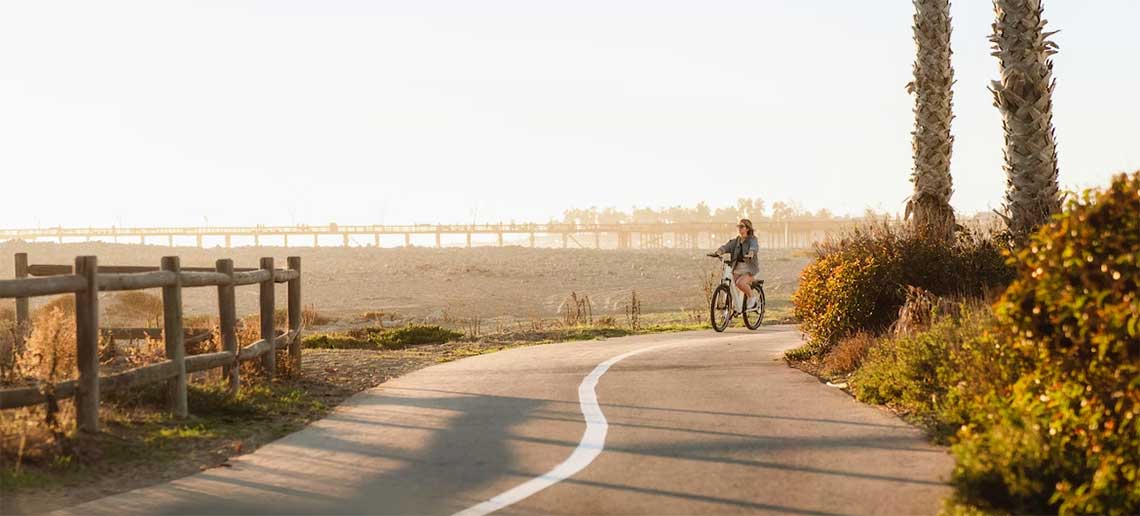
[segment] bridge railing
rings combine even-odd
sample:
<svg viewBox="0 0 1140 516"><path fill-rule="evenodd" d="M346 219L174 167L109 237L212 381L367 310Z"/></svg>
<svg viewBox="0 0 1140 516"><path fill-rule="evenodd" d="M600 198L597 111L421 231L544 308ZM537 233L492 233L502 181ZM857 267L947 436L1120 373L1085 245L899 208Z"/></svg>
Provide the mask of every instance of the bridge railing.
<svg viewBox="0 0 1140 516"><path fill-rule="evenodd" d="M23 337L30 330L29 298L74 293L78 378L54 384L0 390L0 409L17 408L74 396L78 429L86 431L98 431L100 394L134 386L166 382L168 409L177 417L188 416L187 379L189 373L222 368L232 394L240 387L240 361L259 360L268 375L276 374L276 350L285 347L295 372L301 363L300 335L302 330L301 279L301 259L289 256L286 269L274 268L273 258L261 258L259 269L235 269L231 259L218 259L214 268L182 267L177 256L163 257L159 267L99 266L96 256L76 257L74 268L64 265L29 265L26 252L15 255L16 279L0 280L0 298L15 298L18 333ZM103 376L99 375L99 351L100 327L99 292L136 290L162 288L164 361ZM182 289L215 286L218 290L219 335L222 351L186 356L183 317ZM235 287L258 284L260 291L260 340L238 347ZM287 330L279 334L275 327L275 283L287 283Z"/></svg>

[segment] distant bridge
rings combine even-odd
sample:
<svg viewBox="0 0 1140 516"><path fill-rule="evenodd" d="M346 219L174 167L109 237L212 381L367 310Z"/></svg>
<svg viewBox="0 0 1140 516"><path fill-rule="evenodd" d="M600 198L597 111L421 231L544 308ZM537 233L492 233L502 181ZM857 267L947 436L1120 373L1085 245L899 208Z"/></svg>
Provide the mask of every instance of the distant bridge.
<svg viewBox="0 0 1140 516"><path fill-rule="evenodd" d="M254 245L282 245L286 247L308 238L314 246L321 246L321 237L338 236L341 246L360 245L359 238L371 238L371 245L380 247L382 237L403 236L403 246L413 246L413 237L434 236L434 247L444 247L444 237L463 236L467 248L473 245L473 236L494 236L494 244L484 242L478 244L503 246L506 238L512 240L511 245L523 243L535 248L537 239L545 246L630 249L679 248L707 248L719 245L736 234L735 223L656 223L600 224L550 223L542 224L482 224L460 225L427 224L405 225L324 225L213 227L66 227L23 229L0 229L0 240L51 241L63 242L95 240L117 242L159 243L174 246L176 238L193 238L198 247L204 247L205 238L220 239L223 247L232 248L234 237L252 239ZM786 221L756 221L755 229L762 248L807 248L814 242L855 225L859 220L802 219Z"/></svg>

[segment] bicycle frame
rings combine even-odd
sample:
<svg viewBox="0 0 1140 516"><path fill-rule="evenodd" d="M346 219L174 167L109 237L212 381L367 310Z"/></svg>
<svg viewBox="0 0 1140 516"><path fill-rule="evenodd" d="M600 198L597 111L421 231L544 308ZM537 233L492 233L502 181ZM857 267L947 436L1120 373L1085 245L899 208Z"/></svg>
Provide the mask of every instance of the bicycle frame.
<svg viewBox="0 0 1140 516"><path fill-rule="evenodd" d="M722 257L723 268L721 284L728 285L731 297L733 309L737 312L742 312L743 299L742 294L735 284L733 274L733 268L731 262L731 257Z"/></svg>

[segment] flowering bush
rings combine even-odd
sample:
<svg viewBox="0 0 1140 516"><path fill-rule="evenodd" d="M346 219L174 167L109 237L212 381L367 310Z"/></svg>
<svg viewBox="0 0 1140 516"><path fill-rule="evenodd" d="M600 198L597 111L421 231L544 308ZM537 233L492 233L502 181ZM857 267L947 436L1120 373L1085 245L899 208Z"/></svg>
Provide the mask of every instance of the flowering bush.
<svg viewBox="0 0 1140 516"><path fill-rule="evenodd" d="M921 238L910 231L883 223L858 229L841 239L818 245L815 250L816 259L802 271L798 288L793 295L794 312L809 340L808 348L800 349L792 358L823 354L840 340L862 331L875 333L886 329L897 319L899 309L906 300L906 286L920 287L938 296L980 297L990 289L1004 288L1013 276L1002 255L1002 244L995 238L966 231L960 232L956 241L951 243Z"/></svg>
<svg viewBox="0 0 1140 516"><path fill-rule="evenodd" d="M1128 514L1140 513L1140 260L1140 174L1118 175L1106 191L1088 191L1068 204L1064 213L1033 235L1026 246L1012 257L1017 276L996 306L997 330L1002 332L1002 341L1032 365L1006 396L996 392L980 412L993 415L963 426L953 451L959 463L954 479L967 498L996 501L997 508L1019 512L1042 512Z"/></svg>

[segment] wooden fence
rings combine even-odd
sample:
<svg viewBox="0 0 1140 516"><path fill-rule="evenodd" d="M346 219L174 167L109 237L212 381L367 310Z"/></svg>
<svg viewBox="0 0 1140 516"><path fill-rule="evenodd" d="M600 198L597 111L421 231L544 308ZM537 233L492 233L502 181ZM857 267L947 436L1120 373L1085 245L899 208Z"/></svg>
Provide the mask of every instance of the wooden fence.
<svg viewBox="0 0 1140 516"><path fill-rule="evenodd" d="M288 269L274 269L274 258L262 258L258 269L235 269L231 259L218 259L215 268L182 268L177 256L163 257L160 267L98 266L96 256L81 256L76 258L74 267L55 265L29 265L26 253L18 253L16 257L16 280L0 280L0 298L15 298L18 327L25 336L30 326L29 297L75 294L78 379L58 383L46 389L41 386L0 390L0 409L16 408L47 402L49 393L57 399L75 396L78 429L90 432L98 432L100 393L158 382L166 382L168 407L175 417L188 416L187 374L222 367L231 393L236 392L240 385L239 362L259 359L267 374L276 374L276 349L286 347L293 368L301 366L300 336L302 321L301 288L301 262L299 257L288 257ZM99 377L100 314L98 292L140 289L162 288L165 361ZM198 287L217 287L219 329L222 351L185 356L186 339L183 327L182 289ZM257 284L260 288L260 340L239 348L234 287ZM275 327L275 283L287 283L288 330L278 335Z"/></svg>

